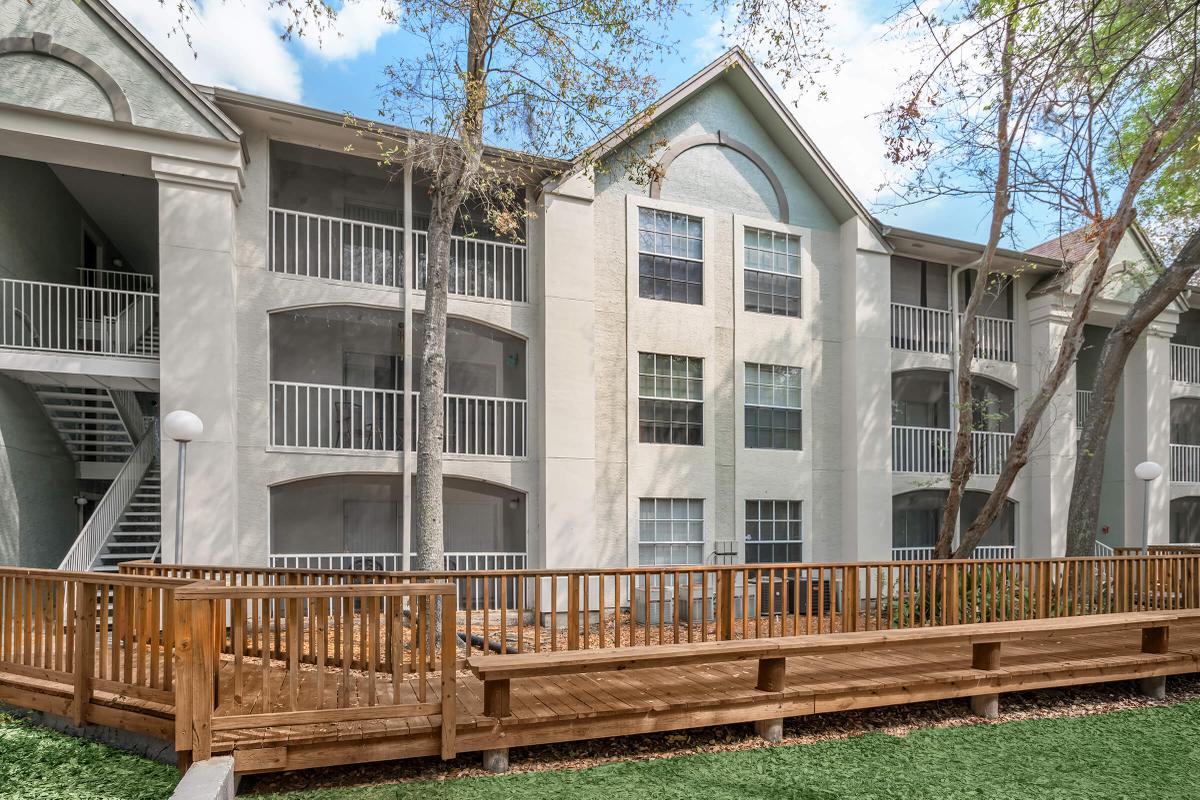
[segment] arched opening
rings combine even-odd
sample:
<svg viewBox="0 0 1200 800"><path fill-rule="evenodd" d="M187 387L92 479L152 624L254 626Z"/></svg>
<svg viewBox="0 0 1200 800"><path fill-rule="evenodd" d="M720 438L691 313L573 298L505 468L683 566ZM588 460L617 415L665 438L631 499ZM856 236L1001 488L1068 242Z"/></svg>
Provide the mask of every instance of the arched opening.
<svg viewBox="0 0 1200 800"><path fill-rule="evenodd" d="M270 489L270 540L272 565L297 567L400 570L404 568L403 513L403 475L356 474L313 477L275 486ZM472 479L445 477L443 498L445 567L449 569L488 569L527 567L526 544L526 496L523 492Z"/></svg>
<svg viewBox="0 0 1200 800"><path fill-rule="evenodd" d="M1170 442L1174 445L1200 446L1200 399L1192 398L1177 398L1170 401Z"/></svg>
<svg viewBox="0 0 1200 800"><path fill-rule="evenodd" d="M1200 497L1183 497L1170 501L1170 543L1175 544L1200 544Z"/></svg>
<svg viewBox="0 0 1200 800"><path fill-rule="evenodd" d="M949 469L951 446L950 418L951 414L949 372L930 370L913 370L895 373L892 377L892 435L894 471L936 474L946 473Z"/></svg>
<svg viewBox="0 0 1200 800"><path fill-rule="evenodd" d="M977 431L1011 433L1015 432L1015 392L1011 387L987 377L976 375L971 378L972 394L972 428Z"/></svg>
<svg viewBox="0 0 1200 800"><path fill-rule="evenodd" d="M892 557L898 560L929 558L932 554L948 492L944 490L925 489L893 496L892 537ZM976 548L974 556L981 558L1008 558L1015 556L1016 542L1016 503L1009 499ZM955 547L960 538L977 516L988 498L988 493L974 490L965 491L961 505L955 539Z"/></svg>
<svg viewBox="0 0 1200 800"><path fill-rule="evenodd" d="M333 305L274 312L270 315L270 370L272 401L271 445L278 447L393 452L403 449L404 415L415 411L415 394L409 403L404 403L406 336L400 311L354 306ZM446 380L446 449L451 454L525 456L526 341L503 331L453 316L447 323ZM414 333L420 342L424 334L423 315L414 315ZM412 390L419 386L420 366L415 360L412 366Z"/></svg>

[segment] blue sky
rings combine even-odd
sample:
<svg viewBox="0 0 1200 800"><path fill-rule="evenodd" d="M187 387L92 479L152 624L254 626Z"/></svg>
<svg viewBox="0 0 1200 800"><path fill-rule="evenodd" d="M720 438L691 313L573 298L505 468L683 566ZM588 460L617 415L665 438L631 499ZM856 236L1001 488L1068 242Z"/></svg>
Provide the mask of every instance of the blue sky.
<svg viewBox="0 0 1200 800"><path fill-rule="evenodd" d="M173 4L146 0L114 0L121 12L191 79L335 111L373 117L379 106L377 87L390 56L409 44L399 32L379 21L377 0L352 0L344 5L338 23L339 34L282 42L279 37L281 15L264 0L206 0L196 3L200 15L190 23L194 54L176 32ZM977 200L936 200L888 210L877 189L896 173L886 160L877 118L918 63L910 47L890 36L887 19L893 6L891 0L832 0L830 45L843 61L839 72L824 79L829 99L821 100L814 93L780 92L798 120L859 197L887 223L974 241L984 240L990 206ZM719 20L707 14L680 15L669 26L679 44L678 53L655 69L661 91L668 90L717 56L731 43L721 39ZM1047 236L1022 224L1017 245L1031 246Z"/></svg>

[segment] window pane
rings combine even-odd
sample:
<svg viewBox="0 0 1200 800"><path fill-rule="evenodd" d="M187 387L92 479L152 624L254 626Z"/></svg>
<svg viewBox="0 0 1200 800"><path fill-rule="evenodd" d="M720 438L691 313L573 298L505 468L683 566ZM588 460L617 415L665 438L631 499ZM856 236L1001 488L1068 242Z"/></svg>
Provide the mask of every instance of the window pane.
<svg viewBox="0 0 1200 800"><path fill-rule="evenodd" d="M695 304L702 303L703 248L702 221L698 218L672 212L639 209L639 297Z"/></svg>

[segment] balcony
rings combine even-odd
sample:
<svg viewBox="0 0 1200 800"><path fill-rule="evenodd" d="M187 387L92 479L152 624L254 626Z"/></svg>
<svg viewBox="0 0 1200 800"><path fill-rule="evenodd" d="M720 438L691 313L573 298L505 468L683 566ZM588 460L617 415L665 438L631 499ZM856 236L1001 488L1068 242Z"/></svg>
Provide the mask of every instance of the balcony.
<svg viewBox="0 0 1200 800"><path fill-rule="evenodd" d="M953 338L961 327L961 314L955 320L949 310L925 307L893 302L891 306L891 345L893 349L915 352L946 355L951 353ZM976 358L1011 362L1015 360L1013 320L979 315L976 319Z"/></svg>
<svg viewBox="0 0 1200 800"><path fill-rule="evenodd" d="M416 229L409 235L399 227L273 207L269 211L270 238L269 269L277 273L349 283L396 288L404 287L405 247L411 242L413 253L413 288L419 291L425 290L426 273L427 233ZM451 240L451 264L447 288L451 295L476 299L512 302L528 302L526 258L526 246L471 237L453 236Z"/></svg>
<svg viewBox="0 0 1200 800"><path fill-rule="evenodd" d="M1200 346L1172 343L1170 347L1171 357L1171 374L1174 381L1195 385L1200 385Z"/></svg>
<svg viewBox="0 0 1200 800"><path fill-rule="evenodd" d="M274 568L314 570L404 571L404 554L395 552L384 553L288 553L270 554L270 566ZM529 556L524 552L446 552L443 556L443 566L446 571L482 571L527 569Z"/></svg>
<svg viewBox="0 0 1200 800"><path fill-rule="evenodd" d="M892 425L892 448L893 472L942 475L949 474L953 449L953 431L947 428ZM1014 437L1013 433L977 430L972 432L972 449L975 462L974 475L999 475Z"/></svg>
<svg viewBox="0 0 1200 800"><path fill-rule="evenodd" d="M1171 443L1170 447L1171 463L1170 478L1172 482L1189 483L1200 483L1200 445L1192 444L1181 444Z"/></svg>
<svg viewBox="0 0 1200 800"><path fill-rule="evenodd" d="M81 281L95 285L71 285L0 278L0 347L23 350L67 354L157 360L159 354L158 337L158 294L141 289L154 286L150 275L80 270ZM113 286L138 286L136 290Z"/></svg>
<svg viewBox="0 0 1200 800"><path fill-rule="evenodd" d="M402 450L404 440L403 395L401 391L271 380L271 446L290 449L343 451L366 453L394 453ZM449 455L513 457L522 458L527 454L527 401L522 399L445 394L444 452ZM418 394L409 392L412 419L417 420ZM416 448L416 424L410 450Z"/></svg>
<svg viewBox="0 0 1200 800"><path fill-rule="evenodd" d="M1015 557L1015 546L1009 545L981 545L972 552L971 558L982 560L994 560L1011 559ZM934 547L893 547L891 558L895 561L914 561L929 560L933 558Z"/></svg>

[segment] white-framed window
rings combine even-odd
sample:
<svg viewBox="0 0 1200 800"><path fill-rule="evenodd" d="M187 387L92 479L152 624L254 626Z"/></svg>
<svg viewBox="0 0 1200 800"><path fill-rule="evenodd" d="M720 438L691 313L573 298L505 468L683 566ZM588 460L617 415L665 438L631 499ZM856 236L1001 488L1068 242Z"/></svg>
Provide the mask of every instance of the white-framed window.
<svg viewBox="0 0 1200 800"><path fill-rule="evenodd" d="M746 546L746 563L793 563L802 561L802 527L801 502L793 500L746 500L745 542Z"/></svg>
<svg viewBox="0 0 1200 800"><path fill-rule="evenodd" d="M801 317L801 261L799 236L747 226L744 230L744 299L746 311L794 317Z"/></svg>
<svg viewBox="0 0 1200 800"><path fill-rule="evenodd" d="M680 213L648 208L638 208L639 296L643 298L694 304L703 304L703 222L701 218Z"/></svg>
<svg viewBox="0 0 1200 800"><path fill-rule="evenodd" d="M691 498L640 498L639 515L639 563L644 566L657 565L700 565L704 563L704 537L703 500Z"/></svg>
<svg viewBox="0 0 1200 800"><path fill-rule="evenodd" d="M745 447L751 448L802 450L801 369L797 367L763 364L745 363Z"/></svg>
<svg viewBox="0 0 1200 800"><path fill-rule="evenodd" d="M645 443L703 445L703 359L667 354L639 353L639 441Z"/></svg>

